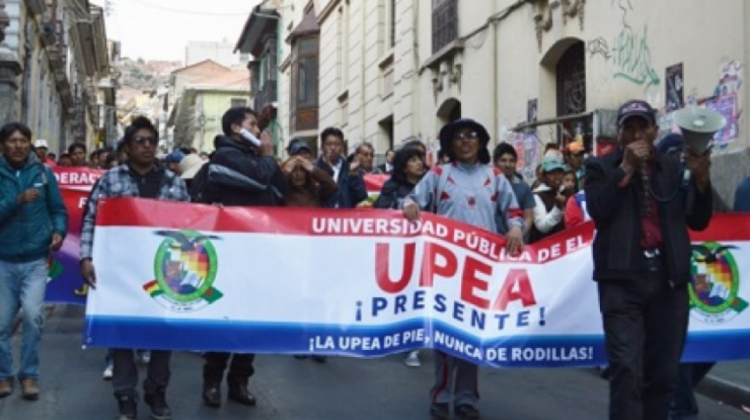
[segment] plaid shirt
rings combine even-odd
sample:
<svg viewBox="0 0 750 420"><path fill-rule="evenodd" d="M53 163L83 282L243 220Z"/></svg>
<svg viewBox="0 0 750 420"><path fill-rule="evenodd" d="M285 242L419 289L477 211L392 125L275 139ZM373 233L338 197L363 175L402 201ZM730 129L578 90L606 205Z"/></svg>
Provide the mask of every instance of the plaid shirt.
<svg viewBox="0 0 750 420"><path fill-rule="evenodd" d="M130 172L129 166L121 165L106 172L97 182L92 189L85 208L80 241L80 259L91 258L93 245L95 224L98 203L101 198L130 197L140 197L139 190ZM156 198L157 200L190 202L190 198L184 181L171 171L165 170L163 182Z"/></svg>

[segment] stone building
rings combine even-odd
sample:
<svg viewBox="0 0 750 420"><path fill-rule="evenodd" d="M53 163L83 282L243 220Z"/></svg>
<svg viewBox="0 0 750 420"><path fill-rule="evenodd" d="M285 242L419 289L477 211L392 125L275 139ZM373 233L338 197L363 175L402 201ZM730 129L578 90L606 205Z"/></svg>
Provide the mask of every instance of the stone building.
<svg viewBox="0 0 750 420"><path fill-rule="evenodd" d="M612 113L622 101L632 98L646 99L660 110L659 121L664 134L673 129L673 111L686 106L709 107L722 113L729 124L717 136L713 156L716 188L723 202L730 202L735 184L750 171L750 124L741 112L749 96L746 65L750 52L750 3L740 0L709 2L698 0L615 0L611 1L561 0L384 0L362 1L330 0L287 0L279 6L282 45L279 87L279 114L290 113L281 122L285 139L302 134L312 139L319 129L333 124L345 130L350 149L363 140L374 143L377 155L413 136L423 139L436 152L436 136L442 124L459 117L471 117L486 125L495 143L507 140L519 150L525 175L531 176L547 143L563 144L581 137L593 155L611 150L617 134ZM312 96L309 108L300 107L300 95ZM303 48L300 39L314 39Z"/></svg>

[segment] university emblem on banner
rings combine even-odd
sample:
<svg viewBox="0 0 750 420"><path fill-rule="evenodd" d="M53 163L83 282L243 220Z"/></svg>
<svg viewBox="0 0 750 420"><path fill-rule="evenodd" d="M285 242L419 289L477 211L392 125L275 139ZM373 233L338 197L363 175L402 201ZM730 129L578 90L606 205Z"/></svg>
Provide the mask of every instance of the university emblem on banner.
<svg viewBox="0 0 750 420"><path fill-rule="evenodd" d="M196 231L158 231L154 234L165 238L159 246L155 258L154 265L155 279L143 285L143 289L156 301L166 308L176 312L187 312L199 310L219 300L224 295L213 286L217 270L217 254L211 241L221 239L216 236L204 235Z"/></svg>
<svg viewBox="0 0 750 420"><path fill-rule="evenodd" d="M48 267L48 271L47 284L53 280L58 277L62 274L64 270L62 265L59 261L55 259L50 256L47 261Z"/></svg>
<svg viewBox="0 0 750 420"><path fill-rule="evenodd" d="M749 304L739 297L740 275L736 262L731 252L736 246L727 246L714 242L706 242L699 245L692 245L691 283L689 289L692 316L705 323L721 323L729 321L747 308Z"/></svg>

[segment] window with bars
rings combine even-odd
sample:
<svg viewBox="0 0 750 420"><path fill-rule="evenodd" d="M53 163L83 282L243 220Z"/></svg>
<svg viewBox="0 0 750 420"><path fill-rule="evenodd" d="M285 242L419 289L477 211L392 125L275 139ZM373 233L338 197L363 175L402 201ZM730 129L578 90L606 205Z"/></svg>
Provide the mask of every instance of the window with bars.
<svg viewBox="0 0 750 420"><path fill-rule="evenodd" d="M444 47L454 41L458 38L458 0L432 0L432 52L436 53Z"/></svg>
<svg viewBox="0 0 750 420"><path fill-rule="evenodd" d="M581 113L586 111L586 81L585 58L585 48L583 42L579 42L569 47L559 60L556 66L557 102L557 116L563 116Z"/></svg>
<svg viewBox="0 0 750 420"><path fill-rule="evenodd" d="M243 98L231 98L230 105L231 108L242 107L246 107L248 102L247 99Z"/></svg>

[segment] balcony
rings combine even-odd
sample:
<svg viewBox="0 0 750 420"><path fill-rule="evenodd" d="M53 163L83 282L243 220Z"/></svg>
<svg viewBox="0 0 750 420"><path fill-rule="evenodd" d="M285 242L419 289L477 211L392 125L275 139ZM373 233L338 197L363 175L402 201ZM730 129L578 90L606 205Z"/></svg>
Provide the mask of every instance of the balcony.
<svg viewBox="0 0 750 420"><path fill-rule="evenodd" d="M254 101L254 109L259 112L261 112L268 105L273 103L277 101L277 82L274 80L267 80L263 85L263 87L255 92Z"/></svg>

